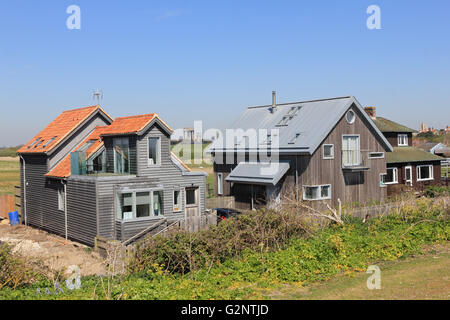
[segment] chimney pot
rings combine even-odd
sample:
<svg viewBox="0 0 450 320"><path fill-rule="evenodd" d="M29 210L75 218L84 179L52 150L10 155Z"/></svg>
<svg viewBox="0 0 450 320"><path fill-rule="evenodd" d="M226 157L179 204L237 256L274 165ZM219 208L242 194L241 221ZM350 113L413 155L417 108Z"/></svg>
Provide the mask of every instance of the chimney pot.
<svg viewBox="0 0 450 320"><path fill-rule="evenodd" d="M373 106L369 106L364 108L365 112L369 115L372 120L376 120L376 107Z"/></svg>

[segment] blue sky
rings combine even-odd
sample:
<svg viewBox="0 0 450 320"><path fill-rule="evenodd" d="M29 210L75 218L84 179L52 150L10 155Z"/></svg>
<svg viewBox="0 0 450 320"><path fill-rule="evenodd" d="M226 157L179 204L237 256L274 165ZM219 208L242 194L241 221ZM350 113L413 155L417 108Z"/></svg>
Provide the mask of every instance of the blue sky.
<svg viewBox="0 0 450 320"><path fill-rule="evenodd" d="M91 90L101 88L104 94L102 105L112 117L157 112L174 128L193 126L193 120L203 120L205 127L226 128L248 105L271 104L271 90L277 90L279 103L348 95L353 95L364 105L376 105L378 114L415 128L423 121L429 125L440 128L450 124L450 4L449 0L423 1L298 1L94 1L80 0L36 1L13 0L0 2L0 145L14 145L26 142L64 109L95 104ZM66 28L67 7L73 3L81 8L81 30L70 30ZM367 7L373 3L381 8L381 30L370 30L366 27Z"/></svg>

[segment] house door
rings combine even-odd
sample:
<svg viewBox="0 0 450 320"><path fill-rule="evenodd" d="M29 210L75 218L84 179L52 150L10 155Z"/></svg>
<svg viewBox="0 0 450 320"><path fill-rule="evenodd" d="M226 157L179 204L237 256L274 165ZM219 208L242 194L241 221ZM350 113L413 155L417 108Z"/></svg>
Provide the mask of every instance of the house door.
<svg viewBox="0 0 450 320"><path fill-rule="evenodd" d="M189 218L195 216L199 216L199 189L197 188L187 188L185 189L186 209L186 217Z"/></svg>
<svg viewBox="0 0 450 320"><path fill-rule="evenodd" d="M406 168L405 166L405 177L406 185L411 186L412 186L412 168L411 166L407 166Z"/></svg>
<svg viewBox="0 0 450 320"><path fill-rule="evenodd" d="M343 137L342 150L342 156L343 166L347 167L350 166L356 166L360 164L360 137L357 135L344 135Z"/></svg>

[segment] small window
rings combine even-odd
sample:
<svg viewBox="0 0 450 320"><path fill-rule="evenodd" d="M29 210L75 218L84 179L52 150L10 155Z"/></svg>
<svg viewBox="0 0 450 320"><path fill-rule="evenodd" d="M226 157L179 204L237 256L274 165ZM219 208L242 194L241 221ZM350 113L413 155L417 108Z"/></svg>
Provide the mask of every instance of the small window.
<svg viewBox="0 0 450 320"><path fill-rule="evenodd" d="M217 186L218 194L221 195L223 194L223 173L218 173L217 176Z"/></svg>
<svg viewBox="0 0 450 320"><path fill-rule="evenodd" d="M160 142L160 138L158 137L150 137L148 140L148 165L150 166L155 165L159 165L160 163L160 148L161 150Z"/></svg>
<svg viewBox="0 0 450 320"><path fill-rule="evenodd" d="M57 137L52 137L48 142L44 144L42 148L45 148L51 144L56 138Z"/></svg>
<svg viewBox="0 0 450 320"><path fill-rule="evenodd" d="M353 124L355 122L356 116L354 111L353 110L349 110L346 115L346 120L349 124Z"/></svg>
<svg viewBox="0 0 450 320"><path fill-rule="evenodd" d="M121 220L128 220L133 219L133 194L131 193L124 193L119 195L119 207L118 218Z"/></svg>
<svg viewBox="0 0 450 320"><path fill-rule="evenodd" d="M26 148L29 149L35 145L38 141L40 141L41 138L38 138L36 139Z"/></svg>
<svg viewBox="0 0 450 320"><path fill-rule="evenodd" d="M181 191L179 190L174 190L174 192L173 197L174 195L173 202L173 208L174 212L180 212L182 210L181 203L182 203L181 198Z"/></svg>
<svg viewBox="0 0 450 320"><path fill-rule="evenodd" d="M420 181L433 180L433 166L431 165L423 165L421 166L417 166L417 181Z"/></svg>
<svg viewBox="0 0 450 320"><path fill-rule="evenodd" d="M394 184L398 183L398 169L396 168L387 168L386 173L383 177L384 177L384 184Z"/></svg>
<svg viewBox="0 0 450 320"><path fill-rule="evenodd" d="M320 185L318 186L304 186L303 189L303 200L322 200L331 199L331 185Z"/></svg>
<svg viewBox="0 0 450 320"><path fill-rule="evenodd" d="M408 135L406 134L398 134L398 146L408 146Z"/></svg>
<svg viewBox="0 0 450 320"><path fill-rule="evenodd" d="M295 144L298 138L300 137L301 133L296 133L294 137L293 137L289 143L290 144Z"/></svg>
<svg viewBox="0 0 450 320"><path fill-rule="evenodd" d="M384 152L370 152L369 155L369 159L383 159L385 155Z"/></svg>
<svg viewBox="0 0 450 320"><path fill-rule="evenodd" d="M63 211L65 211L65 200L64 187L59 187L58 190L58 210Z"/></svg>
<svg viewBox="0 0 450 320"><path fill-rule="evenodd" d="M44 142L44 140L41 140L33 147L36 148Z"/></svg>
<svg viewBox="0 0 450 320"><path fill-rule="evenodd" d="M334 145L332 144L324 144L323 147L323 159L334 159Z"/></svg>

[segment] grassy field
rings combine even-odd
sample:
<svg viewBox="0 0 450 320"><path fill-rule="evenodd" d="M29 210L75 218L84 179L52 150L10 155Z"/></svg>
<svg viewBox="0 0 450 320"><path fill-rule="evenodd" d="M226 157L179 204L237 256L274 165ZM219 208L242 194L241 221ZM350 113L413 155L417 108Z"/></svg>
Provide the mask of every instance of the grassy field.
<svg viewBox="0 0 450 320"><path fill-rule="evenodd" d="M20 163L18 158L0 158L0 194L14 194L14 186L20 184Z"/></svg>
<svg viewBox="0 0 450 320"><path fill-rule="evenodd" d="M379 263L378 265L381 271L381 290L368 290L366 285L367 279L370 275L365 273L359 273L350 277L343 275L334 277L329 281L319 285L302 288L287 286L271 293L268 297L274 299L308 299L331 300L380 299L396 300L433 299L450 299L450 243L442 246L434 246L428 249L424 256L412 257L403 260Z"/></svg>

